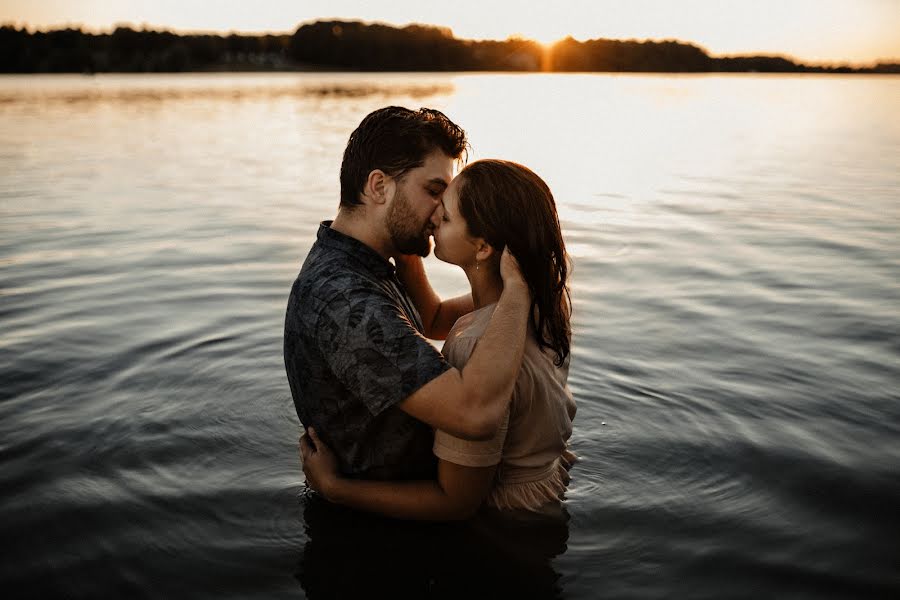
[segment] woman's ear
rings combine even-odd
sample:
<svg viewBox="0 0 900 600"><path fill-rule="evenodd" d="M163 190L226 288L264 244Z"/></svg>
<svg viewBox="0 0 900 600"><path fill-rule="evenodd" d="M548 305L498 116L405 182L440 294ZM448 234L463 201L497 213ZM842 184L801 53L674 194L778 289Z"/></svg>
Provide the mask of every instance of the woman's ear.
<svg viewBox="0 0 900 600"><path fill-rule="evenodd" d="M496 250L482 238L478 238L475 240L476 248L476 260L479 262L483 262L489 260L496 254Z"/></svg>
<svg viewBox="0 0 900 600"><path fill-rule="evenodd" d="M392 178L379 169L375 169L370 172L364 186L363 192L364 200L376 204L384 204L387 200L388 196L393 192L394 183Z"/></svg>

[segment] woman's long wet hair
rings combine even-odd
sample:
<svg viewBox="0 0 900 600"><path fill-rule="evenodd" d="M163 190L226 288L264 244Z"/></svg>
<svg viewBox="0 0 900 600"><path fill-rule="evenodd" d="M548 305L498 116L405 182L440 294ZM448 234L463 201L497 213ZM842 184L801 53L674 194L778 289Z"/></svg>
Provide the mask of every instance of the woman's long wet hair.
<svg viewBox="0 0 900 600"><path fill-rule="evenodd" d="M531 318L540 349L551 349L556 354L555 365L562 366L570 353L571 331L570 323L571 301L567 280L570 264L562 235L554 198L547 184L536 174L526 167L514 162L492 159L475 161L460 172L459 209L471 236L482 238L496 250L498 260L502 251L507 245L517 260L533 298Z"/></svg>

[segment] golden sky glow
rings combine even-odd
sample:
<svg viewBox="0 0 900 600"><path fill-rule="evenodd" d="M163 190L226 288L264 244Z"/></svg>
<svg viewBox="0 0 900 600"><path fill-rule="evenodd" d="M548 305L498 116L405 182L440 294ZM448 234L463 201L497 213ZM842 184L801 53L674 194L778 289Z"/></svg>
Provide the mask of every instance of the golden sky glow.
<svg viewBox="0 0 900 600"><path fill-rule="evenodd" d="M93 29L109 29L119 22L186 31L292 32L300 22L331 18L384 22L397 25L419 22L450 27L458 37L496 39L517 35L549 43L570 34L577 39L599 38L676 39L695 42L715 54L750 53L780 53L808 61L865 63L883 59L900 59L900 0L558 0L551 2L488 0L455 0L451 2L430 2L419 0L116 0L0 0L0 22L40 28L70 24Z"/></svg>

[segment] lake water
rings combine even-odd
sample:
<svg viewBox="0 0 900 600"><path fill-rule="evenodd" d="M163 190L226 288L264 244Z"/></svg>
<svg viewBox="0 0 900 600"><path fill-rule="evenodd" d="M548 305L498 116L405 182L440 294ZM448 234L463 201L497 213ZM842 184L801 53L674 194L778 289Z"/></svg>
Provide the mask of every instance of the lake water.
<svg viewBox="0 0 900 600"><path fill-rule="evenodd" d="M871 598L900 596L900 78L870 76L699 76L423 74L0 76L0 539L0 591L5 597L312 598L375 596L472 597L512 590L521 598ZM348 135L366 113L385 104L438 107L469 131L475 158L498 157L524 162L547 180L556 197L573 260L574 336L570 384L579 407L572 444L582 460L574 469L563 526L480 521L461 527L411 525L335 510L305 493L296 452L298 425L281 358L286 296L320 222L336 212L340 158ZM426 262L437 290L446 296L467 290L463 273L432 258Z"/></svg>

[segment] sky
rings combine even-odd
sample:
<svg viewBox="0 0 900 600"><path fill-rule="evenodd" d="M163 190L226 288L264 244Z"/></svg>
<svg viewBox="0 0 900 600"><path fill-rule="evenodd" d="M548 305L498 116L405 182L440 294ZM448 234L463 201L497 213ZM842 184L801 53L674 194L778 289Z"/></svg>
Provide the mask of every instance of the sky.
<svg viewBox="0 0 900 600"><path fill-rule="evenodd" d="M569 35L578 39L606 38L627 39L676 39L696 43L715 55L746 53L780 54L810 62L833 62L870 63L880 60L900 60L900 0L545 0L538 2L506 0L455 0L443 3L421 0L0 0L0 22L37 29L71 25L93 30L109 30L118 24L188 31L228 32L293 32L300 23L334 18L401 25L419 23L449 27L457 37L476 39L505 39L513 34L548 43Z"/></svg>

